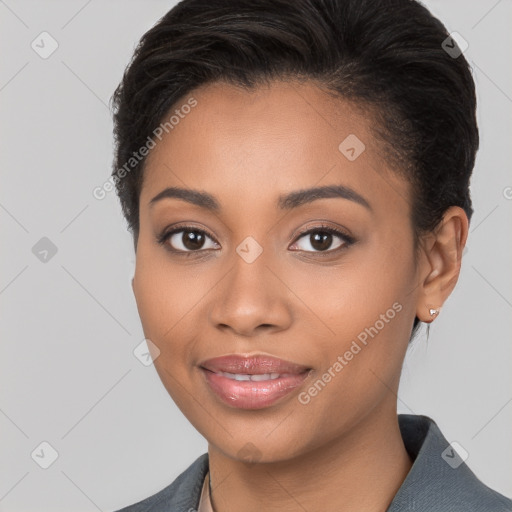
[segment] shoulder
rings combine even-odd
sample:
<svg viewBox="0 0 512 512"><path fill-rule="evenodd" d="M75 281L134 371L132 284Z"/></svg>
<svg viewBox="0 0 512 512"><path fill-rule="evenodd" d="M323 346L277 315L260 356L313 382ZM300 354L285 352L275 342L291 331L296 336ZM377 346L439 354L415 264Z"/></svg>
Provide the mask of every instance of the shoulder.
<svg viewBox="0 0 512 512"><path fill-rule="evenodd" d="M394 498L387 512L415 511L420 512L512 512L512 500L493 490L480 481L465 463L465 453L457 453L456 446L448 442L435 422L430 417L414 415L399 415L399 424L405 446L414 462L410 471Z"/></svg>
<svg viewBox="0 0 512 512"><path fill-rule="evenodd" d="M206 453L198 458L168 486L155 494L141 501L118 510L115 512L158 512L162 511L185 512L189 512L196 511L198 506L202 487L205 476L208 470L208 454Z"/></svg>

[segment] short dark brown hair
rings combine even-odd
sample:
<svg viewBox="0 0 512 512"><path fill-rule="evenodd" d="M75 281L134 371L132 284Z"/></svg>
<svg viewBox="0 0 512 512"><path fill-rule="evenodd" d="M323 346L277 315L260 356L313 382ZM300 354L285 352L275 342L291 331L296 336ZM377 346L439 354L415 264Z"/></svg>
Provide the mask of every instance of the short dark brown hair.
<svg viewBox="0 0 512 512"><path fill-rule="evenodd" d="M183 0L158 21L142 38L112 98L116 149L112 177L118 172L151 135L178 102L197 87L216 81L223 81L247 88L276 79L314 80L339 97L371 107L379 120L376 132L386 143L388 156L401 164L395 167L411 182L414 191L411 208L415 235L434 229L450 206L462 206L470 220L473 213L469 186L479 140L476 118L476 98L474 82L468 63L462 54L455 56L442 49L449 35L444 25L416 0ZM127 223L136 244L139 230L139 199L142 186L145 157L120 179L116 179L116 188ZM420 321L416 317L414 329Z"/></svg>

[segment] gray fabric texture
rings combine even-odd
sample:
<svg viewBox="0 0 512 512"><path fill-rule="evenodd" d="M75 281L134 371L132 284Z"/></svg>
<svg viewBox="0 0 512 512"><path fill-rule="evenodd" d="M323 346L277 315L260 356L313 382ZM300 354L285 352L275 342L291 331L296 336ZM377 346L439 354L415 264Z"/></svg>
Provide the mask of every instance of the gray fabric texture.
<svg viewBox="0 0 512 512"><path fill-rule="evenodd" d="M398 418L401 432L407 450L414 462L412 467L386 512L512 512L512 500L491 489L481 482L450 446L434 421L426 416L400 414ZM208 454L205 453L198 458L171 484L157 493L137 503L121 509L115 512L192 512L197 511L204 478L208 470Z"/></svg>

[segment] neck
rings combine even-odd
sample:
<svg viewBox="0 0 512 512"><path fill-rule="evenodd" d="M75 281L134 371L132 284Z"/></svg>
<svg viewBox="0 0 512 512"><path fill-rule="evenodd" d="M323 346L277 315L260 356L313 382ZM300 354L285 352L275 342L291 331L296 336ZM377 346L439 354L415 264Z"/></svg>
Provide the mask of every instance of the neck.
<svg viewBox="0 0 512 512"><path fill-rule="evenodd" d="M385 512L411 468L412 462L405 448L399 429L397 414L388 410L385 417L375 417L376 412L367 417L341 436L315 449L289 460L273 462L248 464L228 457L213 446L209 445L209 468L212 493L210 498L215 512L229 512L243 510L249 512L265 510L271 512L330 510L344 511L363 510L367 512Z"/></svg>

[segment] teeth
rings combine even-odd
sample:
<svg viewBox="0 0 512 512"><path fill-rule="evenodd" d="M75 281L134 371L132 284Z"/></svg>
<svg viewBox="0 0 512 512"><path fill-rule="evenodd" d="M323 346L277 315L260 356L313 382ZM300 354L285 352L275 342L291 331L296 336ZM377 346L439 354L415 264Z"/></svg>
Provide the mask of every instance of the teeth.
<svg viewBox="0 0 512 512"><path fill-rule="evenodd" d="M247 374L236 374L225 372L220 371L219 374L228 378L239 381L257 381L272 380L276 379L280 377L280 373L273 373L253 375Z"/></svg>
<svg viewBox="0 0 512 512"><path fill-rule="evenodd" d="M251 375L251 380L254 381L272 380L276 379L281 375L278 373L271 373L271 374Z"/></svg>

